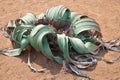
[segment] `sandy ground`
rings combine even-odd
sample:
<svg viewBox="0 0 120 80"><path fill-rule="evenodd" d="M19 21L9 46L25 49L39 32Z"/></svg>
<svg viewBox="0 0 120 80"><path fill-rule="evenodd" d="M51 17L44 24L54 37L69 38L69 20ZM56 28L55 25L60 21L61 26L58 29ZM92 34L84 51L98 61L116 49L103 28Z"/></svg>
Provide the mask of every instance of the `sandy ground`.
<svg viewBox="0 0 120 80"><path fill-rule="evenodd" d="M79 13L87 15L93 18L99 23L103 37L104 40L108 40L120 38L120 0L0 0L0 25L1 27L5 25L8 21L12 19L14 20L19 17L19 15L21 12L23 16L24 15L28 12L32 12L38 15L39 14L42 12L45 12L46 9L52 6L58 5L62 4L68 7L73 11L79 12ZM48 59L39 53L34 51L32 55L32 62L35 67L40 68L44 68L46 69L44 73L35 73L31 71L28 67L26 63L27 61L27 52L21 53L23 54L17 57L10 57L2 55L0 55L0 80L87 80L83 78L67 72L62 68L62 66ZM120 80L120 60L113 64L106 64L105 62L101 61L99 61L96 68L92 71L84 71L87 73L96 80ZM11 44L9 40L3 37L1 31L0 33L0 50L6 48L11 47ZM113 52L108 52L105 56L106 59L110 59L115 57L120 54L119 53Z"/></svg>

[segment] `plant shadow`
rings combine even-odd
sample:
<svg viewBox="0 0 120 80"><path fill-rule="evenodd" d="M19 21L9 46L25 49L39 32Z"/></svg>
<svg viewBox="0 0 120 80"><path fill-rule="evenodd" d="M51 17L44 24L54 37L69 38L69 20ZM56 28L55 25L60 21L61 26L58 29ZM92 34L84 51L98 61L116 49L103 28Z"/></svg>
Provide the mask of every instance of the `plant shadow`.
<svg viewBox="0 0 120 80"><path fill-rule="evenodd" d="M62 65L61 65L53 61L44 56L42 53L39 52L36 52L35 50L33 50L31 52L30 55L31 56L30 59L32 66L36 67L36 65L40 66L41 69L45 69L45 72L46 70L50 70L50 71L52 75L55 75L60 72L61 69L62 68ZM20 58L22 60L22 62L25 62L27 64L28 61L27 60L28 59L28 52L27 51L22 52L22 54L20 56L17 57ZM33 65L32 63L34 63ZM35 65L34 65L35 64Z"/></svg>

